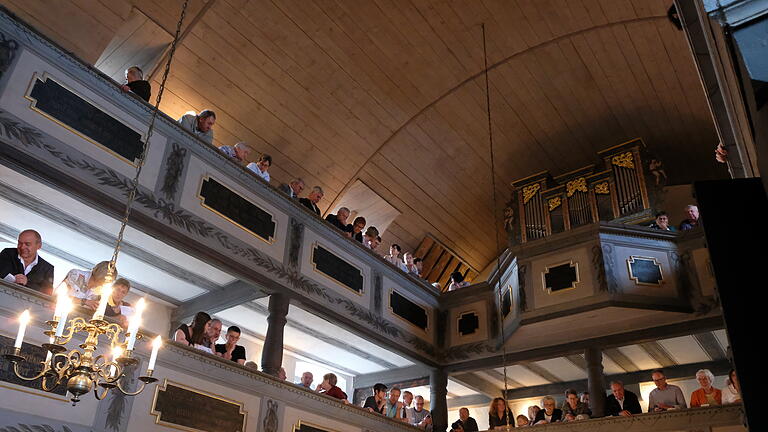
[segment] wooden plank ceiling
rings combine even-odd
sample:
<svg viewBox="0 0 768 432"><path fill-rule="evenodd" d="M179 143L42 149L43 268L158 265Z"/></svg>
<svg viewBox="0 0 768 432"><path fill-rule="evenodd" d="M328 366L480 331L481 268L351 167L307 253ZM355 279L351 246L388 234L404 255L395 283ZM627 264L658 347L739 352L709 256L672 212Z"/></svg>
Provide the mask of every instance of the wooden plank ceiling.
<svg viewBox="0 0 768 432"><path fill-rule="evenodd" d="M274 157L273 184L301 175L309 185L320 184L327 192L319 207L326 210L358 177L401 212L384 235L384 247L394 241L413 251L427 234L433 235L474 267L482 270L497 254L485 101L481 23L486 24L490 73L499 221L509 194L508 182L545 169L556 175L595 162L596 151L640 136L662 160L673 184L726 176L724 168L713 163L712 150L717 140L699 80L683 35L665 17L671 0L216 0L206 9L202 0L192 0L187 20L192 26L177 51L162 109L175 118L189 110L216 109L216 145L231 144L243 140ZM134 6L172 33L182 1L165 0L89 1L6 0L2 3L47 35L88 62L95 62Z"/></svg>

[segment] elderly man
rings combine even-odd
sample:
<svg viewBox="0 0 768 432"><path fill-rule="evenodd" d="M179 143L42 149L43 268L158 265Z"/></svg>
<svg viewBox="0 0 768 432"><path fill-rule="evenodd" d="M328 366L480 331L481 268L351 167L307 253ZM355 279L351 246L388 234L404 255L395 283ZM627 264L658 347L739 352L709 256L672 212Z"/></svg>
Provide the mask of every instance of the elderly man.
<svg viewBox="0 0 768 432"><path fill-rule="evenodd" d="M0 275L6 282L18 284L48 294L52 294L53 285L54 267L37 254L42 245L41 236L36 230L26 230L19 233L17 248L7 248L0 252Z"/></svg>
<svg viewBox="0 0 768 432"><path fill-rule="evenodd" d="M232 160L240 164L246 163L249 156L252 151L252 149L247 143L243 142L239 142L233 146L222 146L218 148L219 150Z"/></svg>
<svg viewBox="0 0 768 432"><path fill-rule="evenodd" d="M688 218L682 221L679 228L681 231L690 230L698 227L699 211L697 206L693 205L686 206L686 211Z"/></svg>
<svg viewBox="0 0 768 432"><path fill-rule="evenodd" d="M347 227L347 220L350 214L350 210L346 207L342 207L338 209L337 214L330 214L326 217L326 221L332 225L346 233L348 228Z"/></svg>
<svg viewBox="0 0 768 432"><path fill-rule="evenodd" d="M469 408L463 407L459 411L459 420L465 432L478 432L479 429L476 420L470 416Z"/></svg>
<svg viewBox="0 0 768 432"><path fill-rule="evenodd" d="M279 190L287 194L291 199L297 199L303 190L305 186L304 182L300 177L287 184L284 183L279 186Z"/></svg>
<svg viewBox="0 0 768 432"><path fill-rule="evenodd" d="M424 399L421 395L415 396L415 407L413 411L413 418L410 423L412 425L424 430L432 432L433 426L430 411L423 408L425 403Z"/></svg>
<svg viewBox="0 0 768 432"><path fill-rule="evenodd" d="M214 134L213 129L216 119L216 115L214 111L206 109L197 114L193 112L187 113L179 119L179 123L183 129L188 131L209 144L213 144Z"/></svg>
<svg viewBox="0 0 768 432"><path fill-rule="evenodd" d="M300 198L300 203L315 213L319 216L321 213L319 208L317 204L322 198L324 194L322 188L319 186L314 186L312 190L307 198Z"/></svg>
<svg viewBox="0 0 768 432"><path fill-rule="evenodd" d="M648 407L648 412L656 412L665 411L669 409L678 409L687 407L684 396L680 387L674 385L668 384L663 370L657 369L652 372L652 379L657 388L650 392Z"/></svg>
<svg viewBox="0 0 768 432"><path fill-rule="evenodd" d="M298 385L305 388L309 390L312 390L311 385L313 381L313 375L312 373L307 371L308 372L303 372L300 382L296 385Z"/></svg>
<svg viewBox="0 0 768 432"><path fill-rule="evenodd" d="M253 172L264 180L269 183L270 179L270 176L268 171L271 166L272 162L271 156L267 154L262 154L262 155L257 162L252 162L247 165L247 169Z"/></svg>
<svg viewBox="0 0 768 432"><path fill-rule="evenodd" d="M612 392L612 394L608 396L606 404L606 416L624 416L628 417L634 414L640 414L642 411L637 395L630 391L624 389L624 384L620 381L612 381L610 385Z"/></svg>
<svg viewBox="0 0 768 432"><path fill-rule="evenodd" d="M125 71L126 83L121 88L123 91L132 93L144 100L149 102L151 94L151 86L149 82L143 79L143 71L137 66L132 66Z"/></svg>

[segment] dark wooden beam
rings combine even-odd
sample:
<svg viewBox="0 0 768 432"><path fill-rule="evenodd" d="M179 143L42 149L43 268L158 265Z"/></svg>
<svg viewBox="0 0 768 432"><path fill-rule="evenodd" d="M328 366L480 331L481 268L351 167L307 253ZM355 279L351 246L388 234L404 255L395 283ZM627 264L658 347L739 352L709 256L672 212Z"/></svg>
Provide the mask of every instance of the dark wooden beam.
<svg viewBox="0 0 768 432"><path fill-rule="evenodd" d="M674 366L678 364L676 360L672 358L670 354L656 341L648 341L650 342L641 343L640 345L643 350L652 358L658 363L664 367Z"/></svg>
<svg viewBox="0 0 768 432"><path fill-rule="evenodd" d="M192 317L199 311L204 311L212 315L221 311L259 298L266 297L268 294L259 288L243 281L236 281L216 291L207 293L193 298L180 304L172 313L171 322L185 322Z"/></svg>
<svg viewBox="0 0 768 432"><path fill-rule="evenodd" d="M450 378L462 385L487 396L493 398L502 396L503 389L492 383L480 377L473 373L460 373L462 374L451 375Z"/></svg>
<svg viewBox="0 0 768 432"><path fill-rule="evenodd" d="M553 374L545 368L537 364L529 362L525 362L523 363L519 363L519 365L527 369L531 372L535 374L540 376L548 381L553 383L562 381L562 379Z"/></svg>
<svg viewBox="0 0 768 432"><path fill-rule="evenodd" d="M712 332L707 332L703 333L699 333L693 335L697 342L712 360L721 360L726 358L726 354L715 336Z"/></svg>
<svg viewBox="0 0 768 432"><path fill-rule="evenodd" d="M641 369L635 365L630 358L629 358L622 352L617 348L610 348L603 350L603 355L609 358L620 367L627 372L633 372L638 371Z"/></svg>
<svg viewBox="0 0 768 432"><path fill-rule="evenodd" d="M492 398L486 395L481 394L472 395L457 397L452 398L447 401L448 409L451 410L455 409L459 409L463 407L484 406L489 405Z"/></svg>
<svg viewBox="0 0 768 432"><path fill-rule="evenodd" d="M571 354L564 357L577 367L585 371L587 370L587 365L586 360L583 355L579 354Z"/></svg>
<svg viewBox="0 0 768 432"><path fill-rule="evenodd" d="M428 383L430 369L421 365L412 366L397 368L384 371L356 375L354 378L354 387L358 389L371 387L377 383L382 383L387 384L397 382L414 381L424 379Z"/></svg>

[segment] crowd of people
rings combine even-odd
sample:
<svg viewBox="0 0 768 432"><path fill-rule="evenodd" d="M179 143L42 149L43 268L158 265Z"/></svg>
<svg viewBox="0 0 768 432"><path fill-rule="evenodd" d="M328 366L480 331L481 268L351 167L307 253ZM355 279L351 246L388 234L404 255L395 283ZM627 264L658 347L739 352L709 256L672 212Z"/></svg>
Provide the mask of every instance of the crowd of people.
<svg viewBox="0 0 768 432"><path fill-rule="evenodd" d="M681 222L677 228L681 231L686 231L698 227L699 223L699 214L698 207L694 205L687 205L685 211L688 217ZM650 228L669 231L676 231L675 227L670 224L669 217L667 213L663 211L659 211L655 216L654 222L649 225Z"/></svg>

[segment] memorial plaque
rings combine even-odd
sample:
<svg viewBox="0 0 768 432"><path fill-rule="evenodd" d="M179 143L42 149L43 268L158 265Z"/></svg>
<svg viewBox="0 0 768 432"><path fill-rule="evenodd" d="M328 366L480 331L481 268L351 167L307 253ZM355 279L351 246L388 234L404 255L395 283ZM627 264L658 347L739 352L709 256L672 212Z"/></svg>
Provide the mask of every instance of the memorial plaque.
<svg viewBox="0 0 768 432"><path fill-rule="evenodd" d="M336 432L335 430L323 428L319 426L315 425L311 425L304 422L300 420L298 424L293 427L293 432Z"/></svg>
<svg viewBox="0 0 768 432"><path fill-rule="evenodd" d="M579 283L578 271L578 267L574 264L570 262L555 266L546 268L544 274L544 281L545 289L550 293L576 288L576 283Z"/></svg>
<svg viewBox="0 0 768 432"><path fill-rule="evenodd" d="M229 400L175 383L166 380L163 386L158 386L155 393L151 414L156 416L156 424L164 425L194 431L221 432L244 432L246 428L247 413L242 403Z"/></svg>
<svg viewBox="0 0 768 432"><path fill-rule="evenodd" d="M634 280L636 284L643 285L660 286L663 281L663 277L660 262L659 264L655 258L649 257L631 256L627 261L630 279Z"/></svg>
<svg viewBox="0 0 768 432"><path fill-rule="evenodd" d="M274 239L276 224L271 215L258 206L211 177L205 177L201 185L199 196L203 206L216 213L233 223L268 243L272 243Z"/></svg>
<svg viewBox="0 0 768 432"><path fill-rule="evenodd" d="M47 353L42 347L25 343L22 344L21 354L27 361L19 364L19 372L24 376L28 377L37 375L42 369L41 362L45 361ZM41 380L29 381L25 381L18 378L14 373L14 369L13 364L0 356L0 380L21 386L45 392L41 386ZM0 353L13 353L15 339L0 335ZM66 396L66 387L63 385L59 385L51 392L46 392L56 394L62 396Z"/></svg>
<svg viewBox="0 0 768 432"><path fill-rule="evenodd" d="M420 306L393 290L390 292L390 307L392 312L415 326L423 330L426 330L428 325L428 315L426 309Z"/></svg>
<svg viewBox="0 0 768 432"><path fill-rule="evenodd" d="M363 276L361 270L321 246L316 244L313 249L312 260L315 270L333 279L343 285L359 294L363 293Z"/></svg>
<svg viewBox="0 0 768 432"><path fill-rule="evenodd" d="M42 80L38 77L34 82L27 96L32 102L32 109L41 113L67 128L117 155L135 166L142 152L143 146L141 134L126 125L49 77Z"/></svg>

